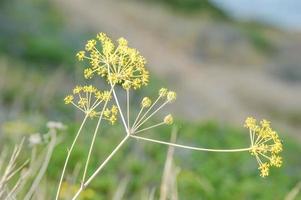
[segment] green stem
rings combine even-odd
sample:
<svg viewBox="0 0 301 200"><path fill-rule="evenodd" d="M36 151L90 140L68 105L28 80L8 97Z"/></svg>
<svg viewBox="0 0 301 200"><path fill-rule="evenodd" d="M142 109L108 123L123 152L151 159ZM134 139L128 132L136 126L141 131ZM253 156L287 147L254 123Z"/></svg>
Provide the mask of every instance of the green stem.
<svg viewBox="0 0 301 200"><path fill-rule="evenodd" d="M176 144L174 143L166 142L158 140L151 139L143 137L133 135L129 135L134 138L151 142L155 143L164 144L166 145L178 147L188 149L201 151L216 152L237 152L248 151L252 149L252 147L236 149L212 149L202 148L194 147L183 145Z"/></svg>
<svg viewBox="0 0 301 200"><path fill-rule="evenodd" d="M103 114L105 109L106 109L108 101L107 99L105 102L102 110L98 121L94 132L91 144L89 150L88 156L86 161L84 170L82 179L82 183L84 183L86 176L88 166L92 152L95 142L95 141L99 127L101 122L103 118ZM110 96L112 92L114 86L113 86L110 91Z"/></svg>

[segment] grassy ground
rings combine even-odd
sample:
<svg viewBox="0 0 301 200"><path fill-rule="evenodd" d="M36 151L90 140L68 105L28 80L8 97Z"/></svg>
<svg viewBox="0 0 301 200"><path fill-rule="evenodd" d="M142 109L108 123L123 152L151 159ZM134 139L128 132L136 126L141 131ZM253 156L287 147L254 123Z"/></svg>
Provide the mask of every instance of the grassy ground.
<svg viewBox="0 0 301 200"><path fill-rule="evenodd" d="M174 156L175 164L180 170L177 177L179 199L283 199L301 178L299 167L301 163L299 156L301 152L300 146L290 138L283 136L284 146L284 166L279 169L272 170L270 176L266 178L261 178L257 169L256 161L248 152L228 154L217 153L192 152L187 150L177 149ZM94 194L86 199L111 199L120 186L120 181L126 178L130 180L126 185L126 191L124 199L141 199L146 190L156 189L156 196L159 197L159 189L162 177L164 164L166 157L167 147L133 140L126 143L123 147L105 168L102 172L92 183L89 188ZM230 126L220 125L215 122L205 122L194 124L177 120L176 124L179 128L178 143L204 147L225 148L245 147L249 145L247 130L234 128ZM64 139L56 148L50 163L44 183L48 185L47 197L54 194L66 154L66 150L70 144L79 123L70 123L67 130L61 135ZM91 163L90 174L101 163L121 139L123 134L119 128L106 126L97 140ZM76 150L70 161L69 174L73 172L76 166L82 164L87 153L92 130L92 126L88 126L84 131L80 141L76 146ZM149 137L168 141L170 137L170 128L160 128L145 134Z"/></svg>

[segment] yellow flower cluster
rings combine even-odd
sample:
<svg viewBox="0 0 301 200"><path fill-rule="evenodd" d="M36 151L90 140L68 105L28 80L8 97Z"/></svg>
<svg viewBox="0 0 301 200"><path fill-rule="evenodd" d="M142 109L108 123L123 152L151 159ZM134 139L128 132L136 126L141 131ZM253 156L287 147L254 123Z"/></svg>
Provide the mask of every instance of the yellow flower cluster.
<svg viewBox="0 0 301 200"><path fill-rule="evenodd" d="M280 140L278 135L270 126L270 122L266 120L262 120L258 125L255 118L250 117L246 119L244 126L249 129L250 133L251 143L251 155L255 156L258 163L260 172L260 176L265 177L269 175L269 169L273 166L277 167L281 167L282 163L282 157L278 155L283 149L281 140Z"/></svg>
<svg viewBox="0 0 301 200"><path fill-rule="evenodd" d="M165 88L161 88L158 93L160 98L165 97L166 97L167 102L172 102L176 100L176 92L172 91L167 91L169 90Z"/></svg>
<svg viewBox="0 0 301 200"><path fill-rule="evenodd" d="M103 119L105 119L109 121L110 121L110 122L112 125L115 124L115 123L117 119L118 110L117 106L114 105L110 108L112 109L106 108L103 114L104 115Z"/></svg>
<svg viewBox="0 0 301 200"><path fill-rule="evenodd" d="M176 93L165 88L161 88L158 93L158 95L157 99L153 102L152 101L149 97L144 97L141 102L141 107L140 111L137 116L133 126L133 130L139 132L143 130L148 130L149 128L142 129L142 130L138 130L138 128L144 124L154 115L166 105L166 104L171 103L176 100ZM171 114L168 114L163 120L163 121L158 124L151 126L151 128L156 127L163 124L170 125L173 123L173 118Z"/></svg>
<svg viewBox="0 0 301 200"><path fill-rule="evenodd" d="M116 48L112 41L107 35L103 33L99 33L97 36L97 40L92 39L88 41L85 47L85 51L79 51L76 55L79 61L85 60L85 59L89 61L90 66L84 70L84 77L87 79L92 78L95 74L100 76L105 77L108 82L113 85L117 84L121 84L125 90L130 88L137 89L144 85L147 85L149 81L149 72L145 69L146 60L140 54L136 49L128 47L128 42L124 38L120 38L117 40L117 44ZM98 44L102 47L98 48Z"/></svg>
<svg viewBox="0 0 301 200"><path fill-rule="evenodd" d="M164 119L164 123L168 125L174 124L173 123L173 118L171 114L167 115Z"/></svg>
<svg viewBox="0 0 301 200"><path fill-rule="evenodd" d="M66 96L64 100L65 104L71 104L78 108L80 110L87 114L92 118L96 116L99 113L94 110L100 105L100 103L109 101L111 98L111 93L108 91L101 91L91 85L86 85L84 86L76 86L73 90L72 94L67 96Z"/></svg>
<svg viewBox="0 0 301 200"><path fill-rule="evenodd" d="M147 108L151 106L152 102L150 98L148 97L144 97L141 103L141 106Z"/></svg>

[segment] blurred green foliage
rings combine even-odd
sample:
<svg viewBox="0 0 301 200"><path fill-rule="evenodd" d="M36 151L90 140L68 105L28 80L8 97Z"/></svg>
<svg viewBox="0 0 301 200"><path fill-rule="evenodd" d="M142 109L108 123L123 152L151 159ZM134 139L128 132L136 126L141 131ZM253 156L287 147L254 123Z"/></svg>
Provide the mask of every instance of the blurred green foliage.
<svg viewBox="0 0 301 200"><path fill-rule="evenodd" d="M226 20L228 19L228 15L222 10L216 6L211 2L208 0L159 0L146 0L144 1L152 2L156 2L164 4L170 7L176 11L184 12L186 14L193 14L200 13L208 15L215 18Z"/></svg>
<svg viewBox="0 0 301 200"><path fill-rule="evenodd" d="M179 194L180 199L186 199L190 200L203 198L208 199L282 199L301 178L299 171L299 167L301 164L299 157L301 150L297 143L289 138L283 138L285 142L285 148L283 153L284 161L284 165L281 169L272 169L270 176L264 179L259 176L256 160L248 152L242 153L217 153L195 152L181 149L177 149L174 157L176 164L181 170L177 178ZM91 188L103 199L111 199L118 186L121 179L125 177L130 177L130 181L127 186L126 199L140 199L143 192L147 189L156 188L156 195L158 195L167 150L166 146L134 140L126 143L123 147L105 168L102 172L92 183ZM180 125L178 143L198 146L220 148L229 148L244 147L249 144L247 130L237 129L230 126L220 125L214 121L192 124L188 122L178 121L177 124ZM98 139L91 163L90 173L94 170L118 143L123 135L121 130L106 125ZM48 175L54 185L57 180L50 177L58 177L62 165L66 154L66 149L70 144L64 142L58 146L55 152L50 166ZM83 133L84 134L76 148L78 149L72 157L69 170L73 169L77 162L82 162L88 150L88 145L92 130L90 125ZM144 134L152 138L157 138L168 141L170 136L170 128L163 127ZM66 141L71 141L78 126L74 124L69 126L68 132L64 136Z"/></svg>
<svg viewBox="0 0 301 200"><path fill-rule="evenodd" d="M55 66L61 64L68 64L66 66L74 64L74 56L75 50L79 46L73 41L80 36L75 33L70 34L70 32L64 23L62 15L57 10L50 1L36 0L27 0L21 1L13 0L11 1L0 1L0 53L22 59L31 63L39 64L45 66Z"/></svg>

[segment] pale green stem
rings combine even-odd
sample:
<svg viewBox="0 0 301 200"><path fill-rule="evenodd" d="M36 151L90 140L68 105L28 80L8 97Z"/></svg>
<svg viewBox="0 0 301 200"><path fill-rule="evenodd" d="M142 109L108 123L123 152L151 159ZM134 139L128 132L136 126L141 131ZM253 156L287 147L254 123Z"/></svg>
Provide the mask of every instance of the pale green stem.
<svg viewBox="0 0 301 200"><path fill-rule="evenodd" d="M144 120L141 122L137 123L136 127L133 129L136 130L148 120L154 115L168 103L168 101L165 102L151 114Z"/></svg>
<svg viewBox="0 0 301 200"><path fill-rule="evenodd" d="M66 159L64 165L63 170L61 175L60 180L57 191L56 196L56 198L54 199L58 200L61 187L61 186L64 176L66 169L71 153L78 138L85 123L88 117L88 114L86 114L84 119L83 120L81 125L71 145L70 149L66 150L68 151Z"/></svg>
<svg viewBox="0 0 301 200"><path fill-rule="evenodd" d="M111 153L103 162L95 171L88 179L85 183L83 183L72 199L73 200L77 199L80 194L89 184L98 174L103 168L110 160L121 147L126 141L130 136L131 135L126 135L123 140L119 143Z"/></svg>
<svg viewBox="0 0 301 200"><path fill-rule="evenodd" d="M71 102L74 106L83 112L86 113L86 111L81 108L73 102Z"/></svg>
<svg viewBox="0 0 301 200"><path fill-rule="evenodd" d="M248 151L252 149L252 147L236 149L212 149L202 148L194 147L183 145L176 144L174 143L166 142L158 140L151 139L143 137L133 135L129 135L134 138L151 142L156 143L163 144L171 146L179 147L181 148L195 150L199 151L216 152L237 152Z"/></svg>
<svg viewBox="0 0 301 200"><path fill-rule="evenodd" d="M270 160L272 159L268 156L260 152L257 152L260 154L264 157L269 160Z"/></svg>
<svg viewBox="0 0 301 200"><path fill-rule="evenodd" d="M143 129L136 131L133 133L131 134L137 134L137 133L141 132L154 128L162 125L166 123L165 122L161 122L161 123L156 124Z"/></svg>
<svg viewBox="0 0 301 200"><path fill-rule="evenodd" d="M129 130L130 127L130 107L129 103L130 105L129 94L129 89L126 90L126 94L127 100L126 98L127 104L127 126Z"/></svg>
<svg viewBox="0 0 301 200"><path fill-rule="evenodd" d="M253 136L251 130L249 130L249 133L251 142L251 146L253 146Z"/></svg>
<svg viewBox="0 0 301 200"><path fill-rule="evenodd" d="M127 126L126 121L125 123L125 119L120 106L119 103L117 96L114 89L114 86L110 80L111 89L112 87L113 91L113 95L119 111L123 124L126 130L126 133L129 134L130 134L129 129ZM108 71L108 75L110 75L110 69L109 69L110 67L108 63L106 63L107 65Z"/></svg>
<svg viewBox="0 0 301 200"><path fill-rule="evenodd" d="M113 87L113 95L119 111L120 113L121 118L124 126L126 130L126 133L129 134L129 130L126 124L125 119L120 106L117 96Z"/></svg>
<svg viewBox="0 0 301 200"><path fill-rule="evenodd" d="M154 107L161 97L160 95L155 101L149 108L145 113L138 121L138 122L133 124L133 129L136 129L136 126L143 120L153 107Z"/></svg>
<svg viewBox="0 0 301 200"><path fill-rule="evenodd" d="M140 116L144 109L144 107L142 106L133 124L132 127L133 129L135 126L135 125L137 122Z"/></svg>
<svg viewBox="0 0 301 200"><path fill-rule="evenodd" d="M272 140L272 138L270 138L266 139L262 137L261 139L256 142L256 144L262 144L268 142L270 140Z"/></svg>
<svg viewBox="0 0 301 200"><path fill-rule="evenodd" d="M255 131L251 131L252 135L253 146L254 144L255 140L254 142L255 138Z"/></svg>
<svg viewBox="0 0 301 200"><path fill-rule="evenodd" d="M93 136L91 144L89 150L88 156L86 161L84 170L82 179L82 183L84 183L86 176L88 166L92 152L95 142L95 141L99 127L103 117L104 110L106 109L108 101L108 99L104 102L103 108L99 117L99 119L96 126ZM113 86L110 91L110 95L111 94L114 87L115 86Z"/></svg>

